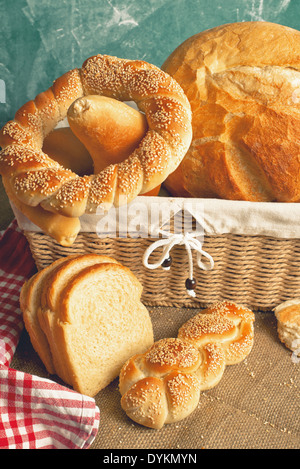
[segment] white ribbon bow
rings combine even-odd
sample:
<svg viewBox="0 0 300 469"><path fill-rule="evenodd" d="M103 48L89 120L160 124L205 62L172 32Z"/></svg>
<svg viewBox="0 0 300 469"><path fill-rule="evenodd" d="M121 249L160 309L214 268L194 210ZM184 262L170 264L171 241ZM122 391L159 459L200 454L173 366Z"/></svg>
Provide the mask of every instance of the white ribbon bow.
<svg viewBox="0 0 300 469"><path fill-rule="evenodd" d="M214 266L214 261L212 257L202 249L202 244L198 237L202 235L202 233L194 232L190 233L190 232L180 234L167 232L159 229L159 232L167 238L159 239L150 245L145 251L143 257L143 263L146 268L151 269L155 269L161 266L164 261L169 258L171 249L176 245L185 245L188 256L189 264L189 279L193 280L193 262L192 249L197 250L197 266L203 270L212 270ZM162 253L157 263L149 264L149 258L153 251L162 246L164 246ZM202 256L206 257L209 262L208 266L201 261ZM189 295L195 297L196 295L194 290L187 290ZM165 269L171 268L169 267Z"/></svg>

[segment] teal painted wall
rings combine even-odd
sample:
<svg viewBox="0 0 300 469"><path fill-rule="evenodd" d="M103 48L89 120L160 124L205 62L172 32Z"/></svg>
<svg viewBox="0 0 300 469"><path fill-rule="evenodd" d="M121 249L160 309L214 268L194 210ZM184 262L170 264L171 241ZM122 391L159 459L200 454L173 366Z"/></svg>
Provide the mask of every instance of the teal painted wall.
<svg viewBox="0 0 300 469"><path fill-rule="evenodd" d="M142 59L160 66L175 47L192 35L209 28L229 22L262 20L276 22L300 30L300 0L65 0L0 0L0 125L11 119L18 108L24 103L49 87L54 79L69 69L80 66L88 56L98 53L104 53L130 59Z"/></svg>

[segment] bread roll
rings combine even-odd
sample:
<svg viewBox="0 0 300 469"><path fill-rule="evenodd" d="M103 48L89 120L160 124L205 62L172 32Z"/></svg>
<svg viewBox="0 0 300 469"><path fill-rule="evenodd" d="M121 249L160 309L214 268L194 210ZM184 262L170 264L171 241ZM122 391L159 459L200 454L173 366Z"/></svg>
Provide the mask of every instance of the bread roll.
<svg viewBox="0 0 300 469"><path fill-rule="evenodd" d="M42 230L46 234L52 238L62 246L68 247L73 244L80 230L80 222L78 218L72 218L64 216L58 213L53 213L44 209L39 205L35 207L30 206L23 203L17 198L14 192L11 188L11 180L3 175L2 182L6 192L10 200L19 211L23 213L26 217Z"/></svg>
<svg viewBox="0 0 300 469"><path fill-rule="evenodd" d="M274 310L275 316L277 320L277 326L278 336L281 342L288 348L293 351L300 350L300 299L292 299L284 302L277 306Z"/></svg>
<svg viewBox="0 0 300 469"><path fill-rule="evenodd" d="M147 121L145 115L134 109L121 101L103 96L97 95L92 95L77 99L70 107L67 115L69 124L72 131L87 149L92 157L94 165L94 174L96 174L111 164L119 163L125 160L138 146L148 129Z"/></svg>
<svg viewBox="0 0 300 469"><path fill-rule="evenodd" d="M65 168L69 169L80 176L82 176L93 173L93 161L87 149L75 135L69 127L62 127L53 130L45 139L43 143L43 152L47 154L51 158L56 161Z"/></svg>
<svg viewBox="0 0 300 469"><path fill-rule="evenodd" d="M86 98L91 105L87 111L87 106L78 106L79 102L85 102L85 98L76 100L69 110L71 127L60 127L53 130L45 139L43 145L43 152L64 167L81 176L92 174L99 171L109 165L126 159L133 150L138 146L146 131L147 122L143 114L123 103L114 99L94 95ZM142 195L146 196L159 194L160 185L152 190ZM82 112L77 111L74 115L75 102L77 108L85 108ZM77 129L78 137L75 135Z"/></svg>
<svg viewBox="0 0 300 469"><path fill-rule="evenodd" d="M223 25L197 34L184 41L166 60L161 68L171 75L181 85L191 104L192 112L193 140L187 153L178 169L167 178L165 186L174 195L256 201L296 202L300 201L300 143L299 139L300 117L300 32L285 26L264 22L242 22Z"/></svg>

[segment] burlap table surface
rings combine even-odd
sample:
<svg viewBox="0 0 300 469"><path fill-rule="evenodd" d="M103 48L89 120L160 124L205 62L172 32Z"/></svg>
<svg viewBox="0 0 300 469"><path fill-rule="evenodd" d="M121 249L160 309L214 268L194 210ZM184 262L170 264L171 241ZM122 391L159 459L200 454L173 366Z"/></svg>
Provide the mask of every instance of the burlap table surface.
<svg viewBox="0 0 300 469"><path fill-rule="evenodd" d="M172 449L176 450L185 449L300 449L300 430L299 426L300 408L300 363L293 359L292 354L278 339L276 318L272 312L257 312L255 324L255 341L253 349L245 361L237 365L227 366L219 384L212 389L201 393L198 407L189 417L177 423L165 425L161 430L154 430L139 425L130 420L123 411L120 405L120 397L117 378L94 398L100 409L101 417L98 434L90 449L116 450L123 449ZM197 309L179 308L149 308L154 328L155 340L165 337L176 337L178 329L187 319L198 313ZM50 378L32 347L26 331L24 331L18 346L11 366L17 369Z"/></svg>

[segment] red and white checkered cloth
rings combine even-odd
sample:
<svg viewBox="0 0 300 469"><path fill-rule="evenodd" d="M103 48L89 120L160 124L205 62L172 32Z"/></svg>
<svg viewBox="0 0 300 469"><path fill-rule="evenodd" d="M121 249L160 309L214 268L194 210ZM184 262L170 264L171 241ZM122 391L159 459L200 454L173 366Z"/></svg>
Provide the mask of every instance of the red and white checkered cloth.
<svg viewBox="0 0 300 469"><path fill-rule="evenodd" d="M94 399L75 392L50 380L12 369L10 365L18 343L23 327L22 314L19 307L19 300L20 290L25 280L35 273L36 268L26 239L17 226L17 221L13 221L0 240L0 449L87 449L92 443L98 431L100 417L100 413Z"/></svg>

